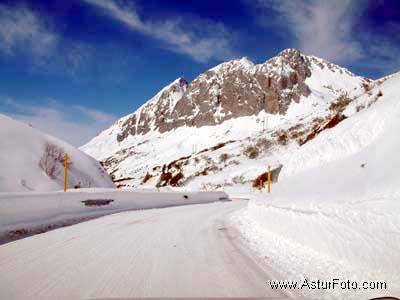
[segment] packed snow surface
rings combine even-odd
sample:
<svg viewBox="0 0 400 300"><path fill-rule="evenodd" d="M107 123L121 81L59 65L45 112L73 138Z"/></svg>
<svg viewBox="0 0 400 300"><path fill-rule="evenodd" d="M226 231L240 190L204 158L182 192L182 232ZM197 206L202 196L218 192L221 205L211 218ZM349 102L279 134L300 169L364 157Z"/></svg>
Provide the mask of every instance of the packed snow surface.
<svg viewBox="0 0 400 300"><path fill-rule="evenodd" d="M73 187L78 185L82 187L99 187L108 188L115 187L110 177L96 160L65 142L43 133L27 124L16 121L0 113L0 192L18 192L60 190L63 186L63 164L62 160L65 152L69 155L71 163L69 167L68 187ZM43 166L47 167L48 175L41 166L41 160ZM46 149L50 151L46 157Z"/></svg>
<svg viewBox="0 0 400 300"><path fill-rule="evenodd" d="M247 208L234 215L233 221L247 238L254 249L269 262L278 265L283 279L295 279L308 278L326 280L334 278L354 280L360 283L364 281L384 281L387 285L387 290L301 290L306 296L318 298L354 299L369 298L386 295L400 296L400 250L400 174L400 141L398 134L400 127L400 73L389 78L377 87L383 94L376 103L341 123L332 129L323 133L293 153L291 159L287 160L285 174L269 195L261 194L254 196ZM347 113L352 113L350 106Z"/></svg>
<svg viewBox="0 0 400 300"><path fill-rule="evenodd" d="M0 193L0 240L5 238L10 232L18 230L26 230L30 231L57 225L72 219L76 219L99 216L129 210L156 208L172 206L205 203L223 200L228 200L228 196L222 192L181 192L149 190L128 190L106 189L80 189L80 190L64 192L10 193ZM100 206L88 206L81 202L87 200L113 200L111 203Z"/></svg>
<svg viewBox="0 0 400 300"><path fill-rule="evenodd" d="M264 297L276 299L284 296L283 291L270 289L265 283L271 278L270 271L254 261L240 242L240 236L225 222L232 211L242 208L246 203L242 200L127 212L112 215L56 230L0 246L0 263L1 269L0 298L9 300L36 299L130 299L136 297L202 298L217 297Z"/></svg>

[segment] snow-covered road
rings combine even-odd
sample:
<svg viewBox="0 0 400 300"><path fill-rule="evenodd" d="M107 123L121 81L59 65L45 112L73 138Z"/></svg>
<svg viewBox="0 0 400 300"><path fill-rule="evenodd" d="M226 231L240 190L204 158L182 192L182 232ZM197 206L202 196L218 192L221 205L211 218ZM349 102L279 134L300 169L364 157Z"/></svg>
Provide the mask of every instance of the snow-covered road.
<svg viewBox="0 0 400 300"><path fill-rule="evenodd" d="M281 292L270 290L267 281L270 272L261 267L241 245L240 236L228 224L227 220L231 213L247 204L243 199L230 202L222 202L119 213L52 231L0 246L0 267L1 271L0 292L0 299L74 299L148 297L194 297L239 296L249 297L272 296L284 296Z"/></svg>

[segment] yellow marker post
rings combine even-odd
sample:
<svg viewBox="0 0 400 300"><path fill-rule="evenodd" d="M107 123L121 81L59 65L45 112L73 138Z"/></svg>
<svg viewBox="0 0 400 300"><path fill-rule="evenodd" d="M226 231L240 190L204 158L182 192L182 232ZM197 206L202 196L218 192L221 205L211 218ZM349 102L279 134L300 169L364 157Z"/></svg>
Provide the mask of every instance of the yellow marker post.
<svg viewBox="0 0 400 300"><path fill-rule="evenodd" d="M270 193L271 189L271 169L269 165L268 168L268 184L267 189L268 187L268 193Z"/></svg>
<svg viewBox="0 0 400 300"><path fill-rule="evenodd" d="M67 177L68 167L68 163L69 157L67 153L65 153L64 156L64 192L68 191L67 190Z"/></svg>

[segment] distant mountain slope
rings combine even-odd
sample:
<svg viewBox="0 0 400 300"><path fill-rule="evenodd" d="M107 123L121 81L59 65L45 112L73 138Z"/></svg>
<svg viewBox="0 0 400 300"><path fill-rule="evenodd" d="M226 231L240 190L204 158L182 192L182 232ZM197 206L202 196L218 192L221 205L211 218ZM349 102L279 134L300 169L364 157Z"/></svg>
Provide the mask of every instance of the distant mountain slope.
<svg viewBox="0 0 400 300"><path fill-rule="evenodd" d="M71 159L71 165L69 166L68 187L72 188L76 186L85 187L114 187L110 177L98 162L81 151L68 144L53 137L49 136L34 128L24 123L16 121L6 116L0 114L0 192L44 191L53 190L60 190L63 186L63 156L66 151Z"/></svg>
<svg viewBox="0 0 400 300"><path fill-rule="evenodd" d="M373 82L366 78L354 75L348 70L313 56L307 56L294 49L287 49L262 64L255 64L244 58L223 63L201 74L190 83L180 77L164 88L135 112L120 119L112 126L93 139L81 149L101 161L120 186L155 185L188 185L205 188L251 182L269 165L278 167L285 157L327 128L333 127L344 119L343 112L349 104L370 89Z"/></svg>

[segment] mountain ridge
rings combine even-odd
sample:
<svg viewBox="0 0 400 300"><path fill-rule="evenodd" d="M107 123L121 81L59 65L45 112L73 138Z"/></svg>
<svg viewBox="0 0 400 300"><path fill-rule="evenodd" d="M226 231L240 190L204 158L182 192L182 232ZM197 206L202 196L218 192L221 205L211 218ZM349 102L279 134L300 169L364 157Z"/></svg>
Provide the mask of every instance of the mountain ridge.
<svg viewBox="0 0 400 300"><path fill-rule="evenodd" d="M189 83L183 77L179 77L162 89L133 113L122 118L81 148L87 153L102 161L108 171L121 186L154 185L170 185L170 180L179 174L179 178L173 181L174 185L186 185L196 177L211 173L220 173L227 169L238 169L232 165L215 167L219 162L220 148L227 150L231 148L238 159L231 159L231 163L239 165L242 161L263 159L267 152L264 148L254 158L249 158L248 148L259 146L263 144L271 144L274 152L292 147L293 151L325 130L335 126L346 118L342 113L349 104L376 85L374 81L354 74L346 69L314 56L307 56L295 49L285 49L276 56L260 64L255 64L246 58L237 59L222 63L201 74ZM240 172L245 181L254 180L260 173L260 168L255 167L253 172ZM281 158L272 156L268 163L277 167ZM196 160L204 161L200 165Z"/></svg>
<svg viewBox="0 0 400 300"><path fill-rule="evenodd" d="M157 130L165 132L184 125L198 127L218 124L228 119L246 115L252 115L264 110L270 113L284 113L293 99L298 102L301 96L308 96L310 92L309 87L304 81L311 75L310 65L314 64L322 69L326 67L334 72L344 73L352 77L357 77L348 70L315 57L301 54L298 50L289 48L282 51L276 56L260 64L255 64L246 58L237 59L222 63L201 74L189 83L181 76L162 89L135 112L130 117L123 125L124 129L118 137L119 143L129 135L144 134L152 130ZM212 117L210 111L214 112Z"/></svg>

